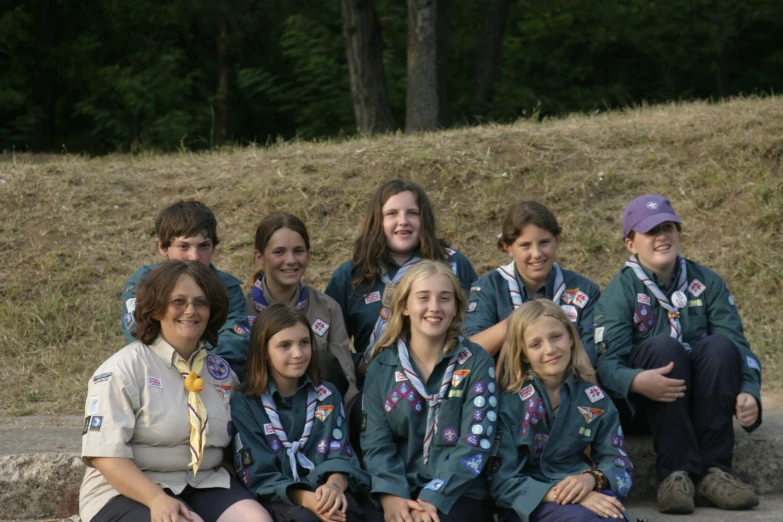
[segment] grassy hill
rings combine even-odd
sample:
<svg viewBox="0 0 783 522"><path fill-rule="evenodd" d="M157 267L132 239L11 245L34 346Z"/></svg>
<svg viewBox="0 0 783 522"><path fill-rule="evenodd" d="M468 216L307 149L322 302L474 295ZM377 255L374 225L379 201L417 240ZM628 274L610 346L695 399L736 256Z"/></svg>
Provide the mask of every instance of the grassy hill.
<svg viewBox="0 0 783 522"><path fill-rule="evenodd" d="M252 270L253 233L258 220L269 211L286 210L305 219L314 245L307 280L322 289L333 269L348 257L371 193L382 180L403 176L424 185L435 205L441 234L469 257L480 275L508 260L494 246L503 214L514 201L536 198L554 210L565 232L559 262L605 285L621 267L626 255L621 239L620 217L624 205L638 195L652 191L668 195L683 221L683 253L719 271L733 290L749 339L763 362L766 389L783 383L778 371L783 359L778 343L783 327L783 213L783 97L738 99L716 104L680 104L506 126L486 126L415 136L401 135L327 143L287 143L264 148L249 147L200 154L128 155L97 158L3 154L0 161L0 415L77 413L83 409L87 378L105 358L124 345L120 332L120 293L126 278L141 265L161 260L154 243L154 219L160 208L178 198L199 198L217 213L221 242L214 262L218 267L247 281Z"/></svg>

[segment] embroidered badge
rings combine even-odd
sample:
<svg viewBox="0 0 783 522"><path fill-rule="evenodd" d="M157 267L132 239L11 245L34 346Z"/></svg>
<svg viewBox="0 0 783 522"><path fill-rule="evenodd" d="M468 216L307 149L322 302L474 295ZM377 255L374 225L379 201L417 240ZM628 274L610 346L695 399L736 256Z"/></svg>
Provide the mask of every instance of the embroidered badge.
<svg viewBox="0 0 783 522"><path fill-rule="evenodd" d="M480 424L475 424L471 426L471 432L476 435L480 435L484 433L484 429L482 425Z"/></svg>
<svg viewBox="0 0 783 522"><path fill-rule="evenodd" d="M604 334L605 330L605 327L601 326L603 327L599 327L595 328L594 333L594 341L595 343L599 343L603 341Z"/></svg>
<svg viewBox="0 0 783 522"><path fill-rule="evenodd" d="M248 468L243 470L239 472L240 479L244 486L247 487L249 486L249 472Z"/></svg>
<svg viewBox="0 0 783 522"><path fill-rule="evenodd" d="M235 324L234 329L235 333L239 335L245 335L249 333L250 333L250 329L246 326L242 324Z"/></svg>
<svg viewBox="0 0 783 522"><path fill-rule="evenodd" d="M591 403L594 403L604 398L605 396L601 389L597 386L593 386L586 389L585 392L587 396Z"/></svg>
<svg viewBox="0 0 783 522"><path fill-rule="evenodd" d="M315 417L323 423L326 419L334 409L334 406L330 405L320 406L316 407Z"/></svg>
<svg viewBox="0 0 783 522"><path fill-rule="evenodd" d="M729 304L733 307L736 305L735 300L732 294L729 294L728 299Z"/></svg>
<svg viewBox="0 0 783 522"><path fill-rule="evenodd" d="M695 297L699 297L706 289L706 286L698 280L694 279L688 287L689 292Z"/></svg>
<svg viewBox="0 0 783 522"><path fill-rule="evenodd" d="M522 388L519 392L519 396L522 401L525 401L532 396L535 392L535 390L532 384L530 384Z"/></svg>
<svg viewBox="0 0 783 522"><path fill-rule="evenodd" d="M133 312L128 312L124 317L123 321L126 329L130 329L130 328L134 323L135 321Z"/></svg>
<svg viewBox="0 0 783 522"><path fill-rule="evenodd" d="M244 450L241 453L241 457L243 466L246 468L252 465L253 461L252 458L251 451L249 448Z"/></svg>
<svg viewBox="0 0 783 522"><path fill-rule="evenodd" d="M475 396L473 403L475 407L479 408L483 408L486 404L486 400L481 396L477 396L476 398Z"/></svg>
<svg viewBox="0 0 783 522"><path fill-rule="evenodd" d="M584 306L588 303L589 299L588 295L581 291L578 291L575 295L573 299L573 304L580 308L584 308Z"/></svg>
<svg viewBox="0 0 783 522"><path fill-rule="evenodd" d="M536 458L540 458L545 448L548 441L549 435L540 433L535 436L534 443L534 455Z"/></svg>
<svg viewBox="0 0 783 522"><path fill-rule="evenodd" d="M490 422L496 422L497 419L497 415L495 411L493 410L491 410L487 412L486 417Z"/></svg>
<svg viewBox="0 0 783 522"><path fill-rule="evenodd" d="M152 376L148 376L148 386L162 389L162 383L161 379Z"/></svg>
<svg viewBox="0 0 783 522"><path fill-rule="evenodd" d="M407 381L408 380L404 373L402 372L395 372L395 380L396 382L400 382Z"/></svg>
<svg viewBox="0 0 783 522"><path fill-rule="evenodd" d="M365 304L370 304L381 300L380 291L376 291L369 294L365 297Z"/></svg>
<svg viewBox="0 0 783 522"><path fill-rule="evenodd" d="M564 304L570 304L573 302L574 298L579 291L579 289L566 289L563 293L561 299Z"/></svg>
<svg viewBox="0 0 783 522"><path fill-rule="evenodd" d="M217 393L225 400L229 399L232 391L233 387L228 385L212 384Z"/></svg>
<svg viewBox="0 0 783 522"><path fill-rule="evenodd" d="M760 366L757 360L749 356L746 356L746 361L749 368L754 369L760 372L761 371Z"/></svg>
<svg viewBox="0 0 783 522"><path fill-rule="evenodd" d="M451 382L451 386L458 387L464 379L470 372L472 370L455 370L453 374Z"/></svg>
<svg viewBox="0 0 783 522"><path fill-rule="evenodd" d="M485 414L484 410L478 409L477 409L472 412L472 418L474 422L481 422L485 419Z"/></svg>
<svg viewBox="0 0 783 522"><path fill-rule="evenodd" d="M487 450L491 448L491 443L489 439L482 439L480 442L480 447L483 449Z"/></svg>
<svg viewBox="0 0 783 522"><path fill-rule="evenodd" d="M273 425L271 423L267 423L263 425L265 434L267 435L271 435L275 433Z"/></svg>
<svg viewBox="0 0 783 522"><path fill-rule="evenodd" d="M336 425L341 428L343 425L344 421L344 417L341 415L339 415L336 420Z"/></svg>
<svg viewBox="0 0 783 522"><path fill-rule="evenodd" d="M233 461L236 473L242 469L242 462L241 455L237 454L234 457Z"/></svg>
<svg viewBox="0 0 783 522"><path fill-rule="evenodd" d="M651 303L650 297L648 295L641 293L637 293L637 302L641 303L642 304L650 305Z"/></svg>
<svg viewBox="0 0 783 522"><path fill-rule="evenodd" d="M102 416L93 416L91 422L90 421L89 431L100 431L102 424Z"/></svg>
<svg viewBox="0 0 783 522"><path fill-rule="evenodd" d="M335 428L332 433L333 438L337 440L341 440L343 436L343 432L338 428Z"/></svg>
<svg viewBox="0 0 783 522"><path fill-rule="evenodd" d="M488 375L489 373L490 378L494 379L496 376L496 372L494 366L490 366L488 370Z"/></svg>
<svg viewBox="0 0 783 522"><path fill-rule="evenodd" d="M313 332L322 337L323 337L325 333L330 329L330 325L321 319L317 318L311 326Z"/></svg>
<svg viewBox="0 0 783 522"><path fill-rule="evenodd" d="M319 385L315 390L317 395L318 401L320 402L332 395L332 393L327 387L323 385Z"/></svg>
<svg viewBox="0 0 783 522"><path fill-rule="evenodd" d="M234 449L235 453L239 453L243 446L240 435L241 434L237 433L234 439Z"/></svg>
<svg viewBox="0 0 783 522"><path fill-rule="evenodd" d="M479 437L473 434L469 434L466 438L466 443L471 446L476 447L479 445Z"/></svg>
<svg viewBox="0 0 783 522"><path fill-rule="evenodd" d="M583 427L580 427L579 430L579 435L590 437L591 435L591 429Z"/></svg>
<svg viewBox="0 0 783 522"><path fill-rule="evenodd" d="M561 308L569 319L573 323L577 322L578 318L578 312L574 305L561 305Z"/></svg>
<svg viewBox="0 0 783 522"><path fill-rule="evenodd" d="M104 373L94 376L92 380L93 384L96 384L107 381L112 376L112 372L107 372L109 373Z"/></svg>
<svg viewBox="0 0 783 522"><path fill-rule="evenodd" d="M460 463L463 466L476 476L480 474L483 467L483 454L480 453L461 460Z"/></svg>
<svg viewBox="0 0 783 522"><path fill-rule="evenodd" d="M229 365L223 358L214 354L209 354L206 359L206 364L209 374L214 378L218 380L223 380L229 377L231 372Z"/></svg>
<svg viewBox="0 0 783 522"><path fill-rule="evenodd" d="M379 315L379 317L384 321L388 321L389 318L391 314L391 312L389 308L384 307L380 310Z"/></svg>
<svg viewBox="0 0 783 522"><path fill-rule="evenodd" d="M424 486L424 490L430 489L431 490L436 491L440 490L443 485L445 484L445 480L437 479L438 478L431 480L428 484Z"/></svg>
<svg viewBox="0 0 783 522"><path fill-rule="evenodd" d="M473 300L475 301L469 301L467 308L466 313L473 313L477 308L478 300Z"/></svg>
<svg viewBox="0 0 783 522"><path fill-rule="evenodd" d="M233 431L233 423L230 419L228 422L227 420L227 427L226 427L229 438L233 437L234 432Z"/></svg>
<svg viewBox="0 0 783 522"><path fill-rule="evenodd" d="M479 292L481 291L481 287L477 286L473 286L471 287L470 288L470 292Z"/></svg>
<svg viewBox="0 0 783 522"><path fill-rule="evenodd" d="M88 413L91 415L98 413L100 401L100 397L91 397L89 401L89 406Z"/></svg>
<svg viewBox="0 0 783 522"><path fill-rule="evenodd" d="M495 393L496 389L496 386L494 382L490 382L487 386L487 391L488 389L489 393Z"/></svg>
<svg viewBox="0 0 783 522"><path fill-rule="evenodd" d="M128 312L128 313L132 313L135 311L136 303L136 298L134 297L135 298L130 298L126 300L126 308Z"/></svg>
<svg viewBox="0 0 783 522"><path fill-rule="evenodd" d="M634 323L640 333L644 333L648 331L657 324L657 317L652 312L648 305L641 305L634 311Z"/></svg>
<svg viewBox="0 0 783 522"><path fill-rule="evenodd" d="M457 441L459 434L456 428L452 427L446 427L442 432L442 439L444 443L451 444L455 443Z"/></svg>
<svg viewBox="0 0 783 522"><path fill-rule="evenodd" d="M582 414L585 420L588 424L590 423L603 413L604 413L604 410L588 407L578 407L578 411Z"/></svg>
<svg viewBox="0 0 783 522"><path fill-rule="evenodd" d="M688 306L689 308L694 307L702 307L704 302L700 299L696 299L694 300L689 300L688 302Z"/></svg>
<svg viewBox="0 0 783 522"><path fill-rule="evenodd" d="M463 390L449 390L448 394L448 398L450 398L454 397L458 398L462 397L463 393Z"/></svg>
<svg viewBox="0 0 783 522"><path fill-rule="evenodd" d="M273 438L269 443L269 445L273 452L276 453L283 447L283 445L278 438Z"/></svg>
<svg viewBox="0 0 783 522"><path fill-rule="evenodd" d="M341 442L334 440L332 442L331 440L329 447L331 451L339 451L342 447L342 446Z"/></svg>
<svg viewBox="0 0 783 522"><path fill-rule="evenodd" d="M497 407L498 402L496 396L493 395L489 397L488 402L490 406L490 407L494 408Z"/></svg>
<svg viewBox="0 0 783 522"><path fill-rule="evenodd" d="M460 352L458 358L458 363L459 365L463 365L468 360L472 357L472 352L468 349L466 348Z"/></svg>
<svg viewBox="0 0 783 522"><path fill-rule="evenodd" d="M360 430L363 432L366 431L367 425L367 414L363 412L360 426Z"/></svg>
<svg viewBox="0 0 783 522"><path fill-rule="evenodd" d="M91 423L91 416L86 416L84 422L82 435L84 436L88 431L89 427Z"/></svg>

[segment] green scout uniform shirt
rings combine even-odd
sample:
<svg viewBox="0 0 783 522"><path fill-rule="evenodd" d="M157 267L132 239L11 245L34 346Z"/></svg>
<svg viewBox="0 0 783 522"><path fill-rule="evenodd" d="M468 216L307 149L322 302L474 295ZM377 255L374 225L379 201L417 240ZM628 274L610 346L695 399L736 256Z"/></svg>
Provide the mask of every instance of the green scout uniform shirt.
<svg viewBox="0 0 783 522"><path fill-rule="evenodd" d="M633 347L654 336L671 336L668 313L631 269L627 267L622 269L606 288L597 305L595 316L595 340L599 358L598 373L602 384L614 395L624 398L632 405L629 395L631 381L642 369L629 368L627 364L628 355ZM687 306L679 310L683 341L694 347L706 335L722 335L732 341L740 350L742 358L742 379L740 391L749 393L755 397L759 405L759 421L754 428L761 422L760 380L760 363L752 352L743 332L743 326L728 287L717 273L695 262L686 259L686 266L688 286L684 291L688 300ZM655 273L640 265L648 277L652 279L670 300L675 287L674 283L666 290L666 283ZM673 281L679 276L676 272Z"/></svg>
<svg viewBox="0 0 783 522"><path fill-rule="evenodd" d="M359 393L356 382L355 367L352 359L348 336L340 307L331 297L309 286L305 286L307 294L307 305L301 310L307 318L315 335L316 349L329 351L339 362L349 384L349 388L344 398L345 404L349 404ZM251 327L257 315L261 313L253 298L253 290L246 292L246 312L248 323ZM287 305L295 309L301 297L301 287L297 286L296 293ZM267 291L264 296L269 306L277 303Z"/></svg>
<svg viewBox="0 0 783 522"><path fill-rule="evenodd" d="M382 297L385 285L380 278L376 279L375 285L370 289L367 284L360 285L358 289L354 290L352 282L352 274L354 267L353 261L347 261L338 267L333 274L324 292L334 299L341 307L349 336L353 338L355 352L362 353L367 349L376 322L383 307L382 302ZM477 276L469 260L460 252L449 249L449 252L455 252L445 262L450 265L460 281L466 293ZM401 267L389 257L389 275L392 279ZM420 256L418 249L412 255Z"/></svg>
<svg viewBox="0 0 783 522"><path fill-rule="evenodd" d="M471 285L469 301L462 330L471 337L505 320L514 310L512 301L508 288L508 283L496 270L492 270ZM592 364L596 365L596 355L593 338L593 314L595 305L600 295L599 286L578 273L561 268L566 290L557 304L576 314L576 321L573 321ZM547 282L534 296L530 296L516 268L514 272L519 286L523 303L540 298L552 299L554 293L555 273L553 269ZM587 296L587 301L581 304L574 300L575 295L580 291Z"/></svg>
<svg viewBox="0 0 783 522"><path fill-rule="evenodd" d="M494 362L491 356L478 345L465 340L456 350L460 355L454 374L440 407L438 418L438 432L433 435L428 464L423 463L423 444L426 430L428 405L405 377L396 346L389 347L372 361L368 370L363 401L365 420L361 440L365 466L372 475L372 495L391 494L408 500L416 489L423 488L417 498L431 503L446 515L461 495L477 499L488 498L488 488L484 476L480 476L489 455L497 418L498 396L496 387ZM425 385L428 394L437 394L451 356L441 357Z"/></svg>
<svg viewBox="0 0 783 522"><path fill-rule="evenodd" d="M241 285L241 281L229 274L218 270L211 264L210 269L219 276L225 285L229 304L228 314L226 321L220 329L217 347L211 347L212 353L219 355L233 364L245 363L248 355L248 347L250 339L250 330L246 323L245 300ZM136 288L158 264L151 264L143 267L133 274L126 283L122 295L122 315L121 326L126 342L131 343L137 340L131 335L136 325L133 313L135 309L136 293Z"/></svg>
<svg viewBox="0 0 783 522"><path fill-rule="evenodd" d="M231 398L231 411L235 435L233 447L234 465L237 476L260 501L292 503L288 495L288 487L312 491L326 482L330 475L340 472L349 482L349 491L355 492L369 486L369 477L363 470L349 443L345 417L339 393L331 383L323 382L322 386L330 393L327 397L323 391L317 405L316 414L309 438L301 451L316 466L311 472L297 463L300 482L295 482L286 450L271 428L271 424L260 396L250 397L238 390ZM307 418L307 389L313 385L309 378L305 375L290 404L281 396L273 381L268 384L283 428L292 443L301 439Z"/></svg>
<svg viewBox="0 0 783 522"><path fill-rule="evenodd" d="M589 382L576 382L572 374L561 387L559 414L552 420L548 393L537 377L526 381L518 393L502 394L499 425L500 443L497 454L492 457L493 468L497 467L497 472L491 476L492 495L498 507L513 509L524 522L541 502L549 489L568 476L579 474L593 465L583 452L588 445L592 448L591 457L596 466L606 477L612 492L622 499L627 495L632 482L633 467L624 447L624 438L617 411L612 402L599 387Z"/></svg>

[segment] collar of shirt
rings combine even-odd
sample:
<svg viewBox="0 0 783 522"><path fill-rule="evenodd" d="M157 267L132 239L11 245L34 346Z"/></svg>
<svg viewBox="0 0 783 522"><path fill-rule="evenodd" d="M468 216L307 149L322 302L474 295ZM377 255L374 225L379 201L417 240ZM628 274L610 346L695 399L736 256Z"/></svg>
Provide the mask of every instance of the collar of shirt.
<svg viewBox="0 0 783 522"><path fill-rule="evenodd" d="M265 278L265 274L262 273L259 277L264 288L264 298L269 306L270 306L279 302L270 294L266 288ZM301 296L301 285L297 282L295 294L292 299L287 303L283 303L295 309L298 303Z"/></svg>
<svg viewBox="0 0 783 522"><path fill-rule="evenodd" d="M387 260L389 264L389 275L393 278L396 273L402 265L398 264L391 256L387 251ZM416 247L405 260L404 264L414 257L421 257L420 247Z"/></svg>
<svg viewBox="0 0 783 522"><path fill-rule="evenodd" d="M528 382L532 382L539 394L544 396L546 393L548 398L547 391L542 381L538 377L538 376L531 372L528 377L523 383L522 387L526 386ZM577 389L577 384L574 378L574 374L572 372L560 388L561 394L564 389L568 392L568 396L573 396Z"/></svg>
<svg viewBox="0 0 783 522"><path fill-rule="evenodd" d="M675 270L673 271L671 281L665 282L659 275L648 268L640 262L639 265L647 276L666 294L673 288L673 284L679 277L682 256L678 255L675 264Z"/></svg>
<svg viewBox="0 0 783 522"><path fill-rule="evenodd" d="M538 289L534 298L530 297L527 289L515 265L515 269L514 271L516 280L519 287L523 303L538 298L546 298L550 299L554 291L555 270L551 269L547 282L542 287Z"/></svg>
<svg viewBox="0 0 783 522"><path fill-rule="evenodd" d="M377 358L379 363L389 366L399 366L401 365L398 354L396 342L395 344L385 349ZM432 375L438 374L442 375L439 366L443 366L443 371L444 371L452 355L462 349L462 346L459 346L447 357L442 349L440 353L432 373L426 384L433 382ZM418 376L420 373L413 358L411 356L411 363ZM408 336L404 337L410 353L411 349L410 344Z"/></svg>
<svg viewBox="0 0 783 522"><path fill-rule="evenodd" d="M176 368L176 360L179 355L176 351L162 336L158 336L152 344L148 346L156 356L160 358L168 367L175 366ZM194 357L200 350L204 349L204 343L200 341L199 347L191 356L187 362L190 364Z"/></svg>
<svg viewBox="0 0 783 522"><path fill-rule="evenodd" d="M279 391L273 379L270 378L267 385L269 391L275 401L279 405L284 404L286 398ZM307 385L314 386L307 372L300 380L298 387L293 396L294 397L307 388Z"/></svg>

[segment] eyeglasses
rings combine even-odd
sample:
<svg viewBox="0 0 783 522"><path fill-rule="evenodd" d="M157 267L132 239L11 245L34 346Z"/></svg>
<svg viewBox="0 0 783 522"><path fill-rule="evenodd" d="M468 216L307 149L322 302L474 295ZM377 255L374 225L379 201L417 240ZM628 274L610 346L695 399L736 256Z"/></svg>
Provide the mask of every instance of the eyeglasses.
<svg viewBox="0 0 783 522"><path fill-rule="evenodd" d="M188 306L192 304L196 310L202 311L211 307L211 303L207 299L197 298L190 301L183 298L175 298L167 303L174 308L181 311L186 310Z"/></svg>

